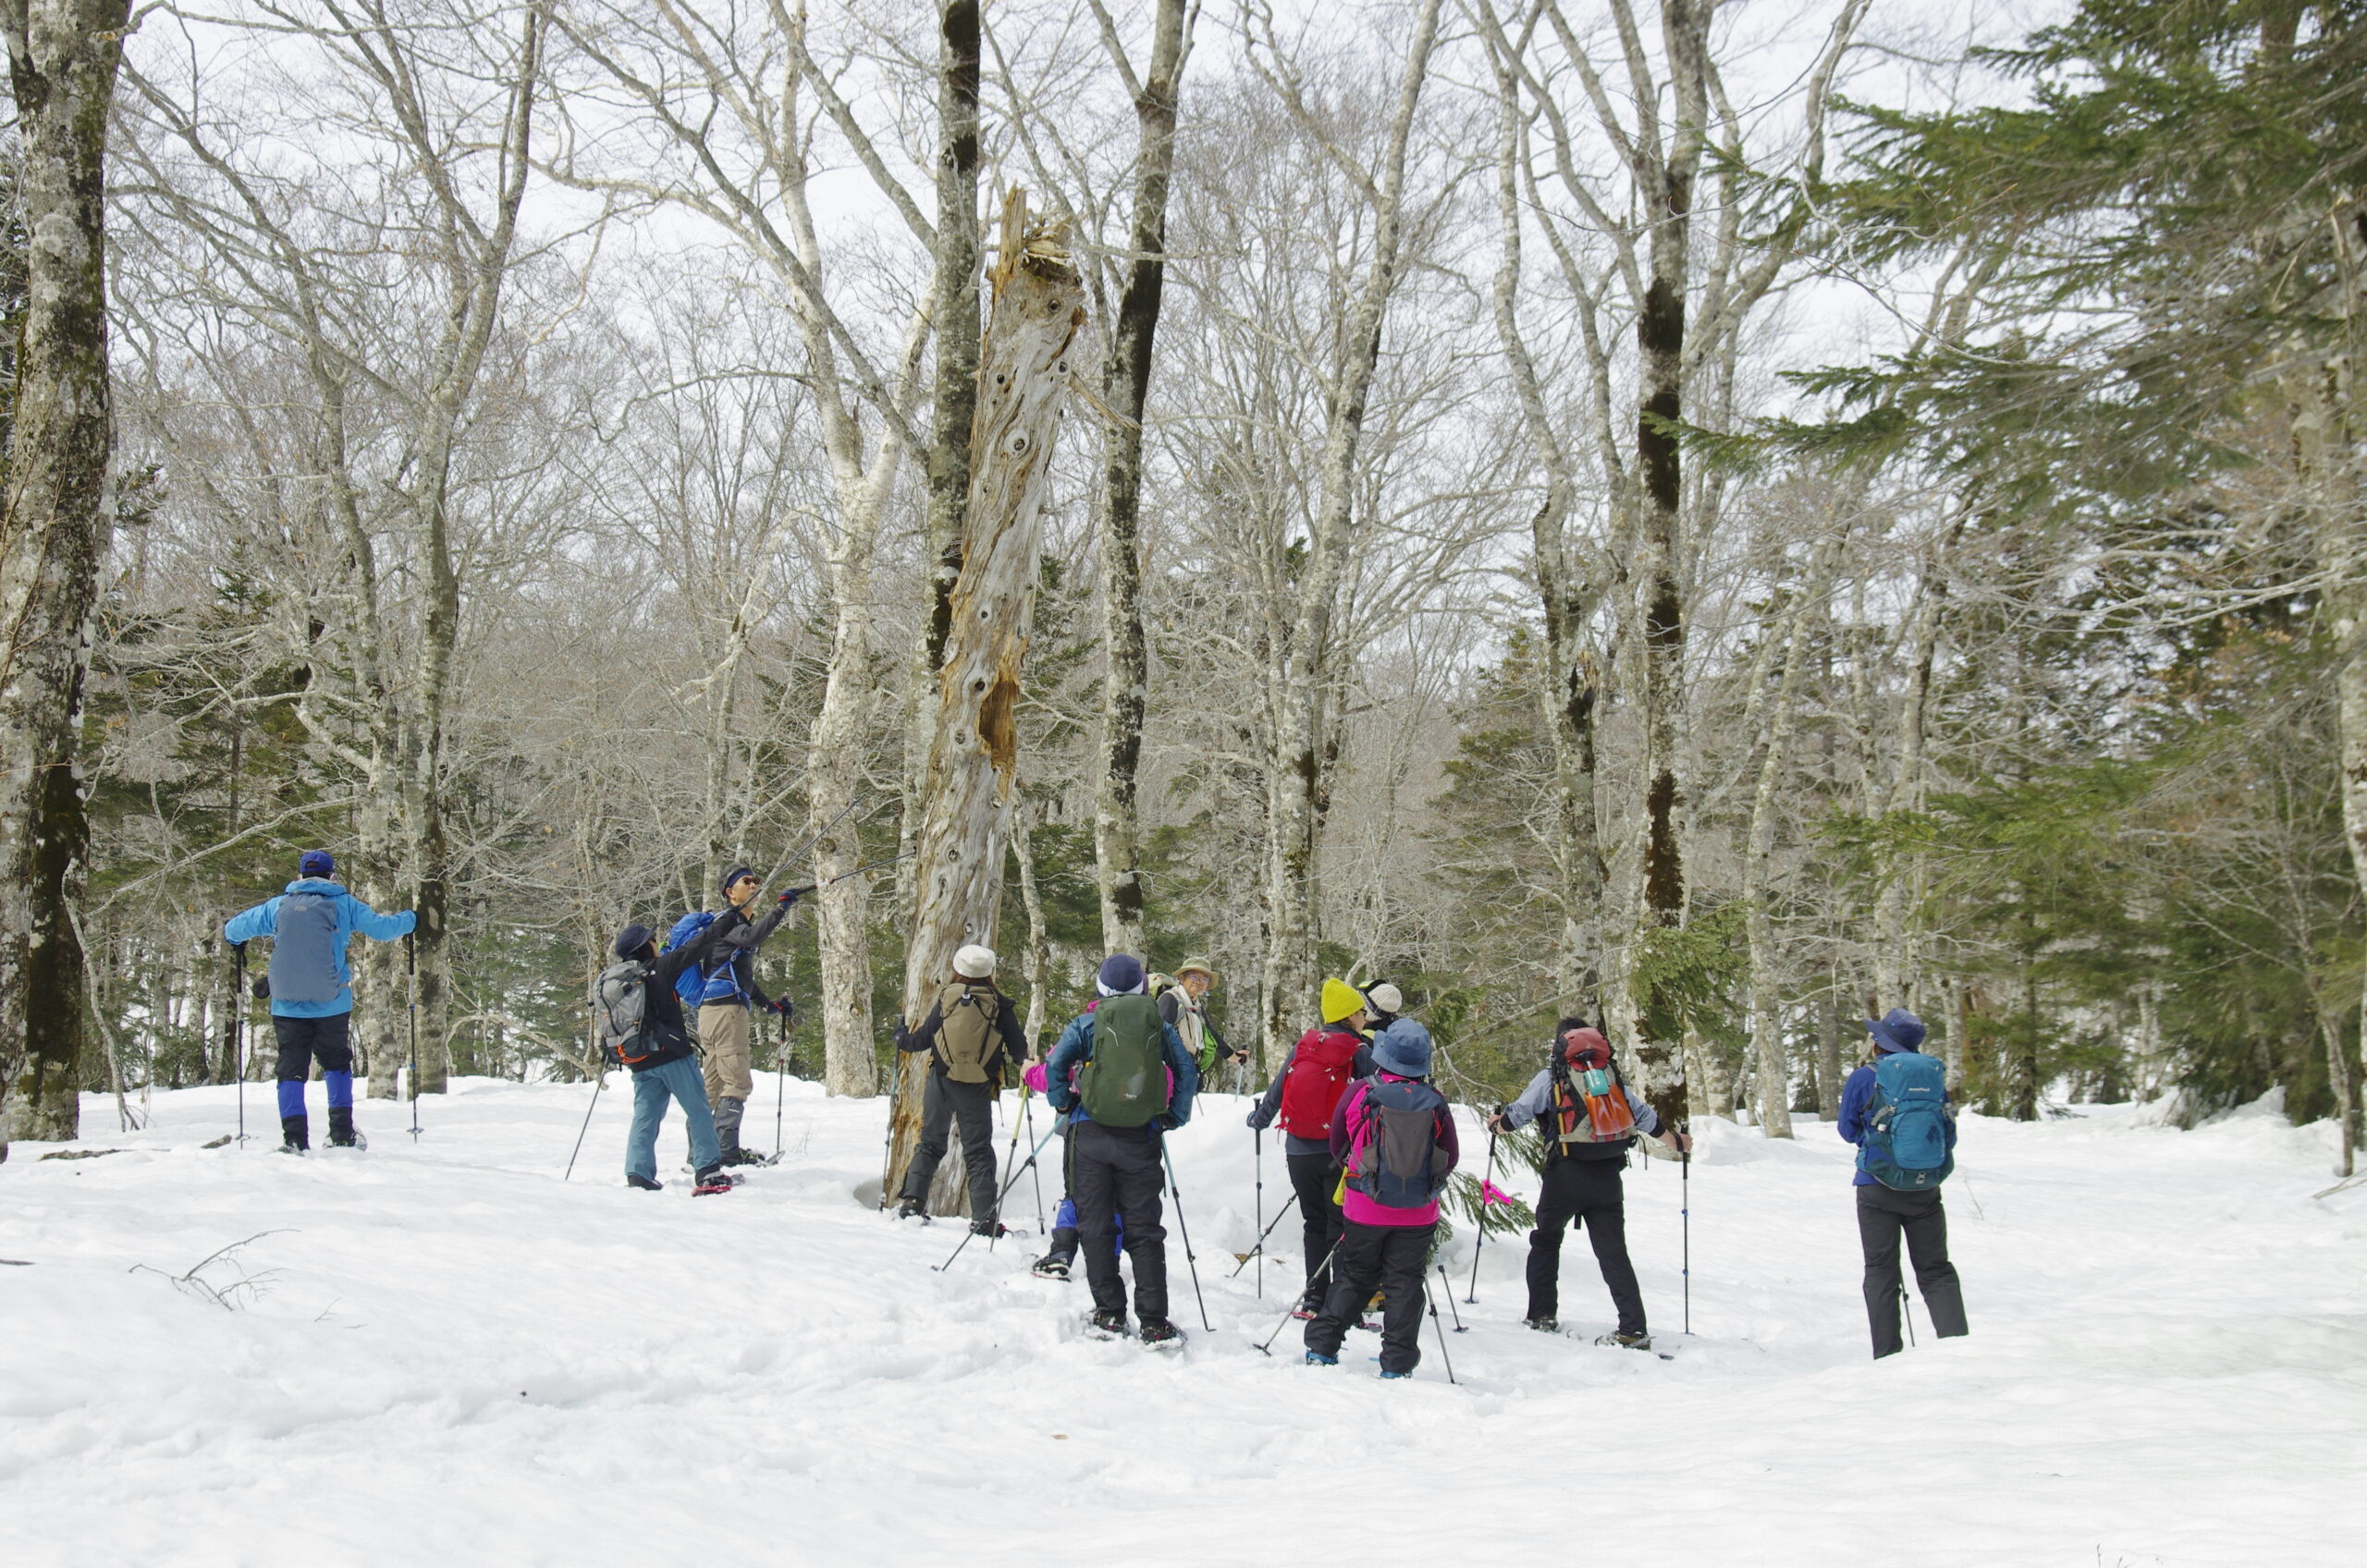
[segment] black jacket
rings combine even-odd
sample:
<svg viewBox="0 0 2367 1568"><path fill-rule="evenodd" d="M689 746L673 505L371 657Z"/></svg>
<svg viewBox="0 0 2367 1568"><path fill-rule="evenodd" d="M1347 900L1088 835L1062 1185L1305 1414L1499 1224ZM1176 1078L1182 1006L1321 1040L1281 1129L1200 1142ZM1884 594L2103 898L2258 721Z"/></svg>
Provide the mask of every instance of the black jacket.
<svg viewBox="0 0 2367 1568"><path fill-rule="evenodd" d="M1023 1026L1012 1000L988 983L1001 1001L997 1012L996 1028L1001 1048L991 1055L985 1065L989 1083L1001 1083L1006 1064L1024 1061L1028 1053ZM941 1076L946 1071L945 1060L932 1052L943 1021L941 1005L934 1005L917 1030L907 1030L900 1020L893 1034L898 1050L904 1052L931 1051L931 1072Z"/></svg>
<svg viewBox="0 0 2367 1568"><path fill-rule="evenodd" d="M657 955L644 986L644 1040L656 1048L632 1070L637 1072L695 1054L675 983L681 973L705 956L715 944L725 939L746 924L740 911L728 909L681 946Z"/></svg>

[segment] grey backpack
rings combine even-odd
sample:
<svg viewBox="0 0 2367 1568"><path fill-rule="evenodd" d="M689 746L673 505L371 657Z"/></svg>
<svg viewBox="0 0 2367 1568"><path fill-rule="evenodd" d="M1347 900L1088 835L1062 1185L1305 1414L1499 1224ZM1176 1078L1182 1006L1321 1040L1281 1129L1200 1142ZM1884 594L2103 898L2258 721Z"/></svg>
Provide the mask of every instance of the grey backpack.
<svg viewBox="0 0 2367 1568"><path fill-rule="evenodd" d="M639 960L626 960L603 970L595 980L593 1004L599 1044L607 1058L630 1068L649 1060L656 1049L644 1028L648 966Z"/></svg>
<svg viewBox="0 0 2367 1568"><path fill-rule="evenodd" d="M300 1004L324 1004L336 1000L342 987L337 971L337 896L313 890L283 895L276 916L268 974L270 995L275 1000Z"/></svg>

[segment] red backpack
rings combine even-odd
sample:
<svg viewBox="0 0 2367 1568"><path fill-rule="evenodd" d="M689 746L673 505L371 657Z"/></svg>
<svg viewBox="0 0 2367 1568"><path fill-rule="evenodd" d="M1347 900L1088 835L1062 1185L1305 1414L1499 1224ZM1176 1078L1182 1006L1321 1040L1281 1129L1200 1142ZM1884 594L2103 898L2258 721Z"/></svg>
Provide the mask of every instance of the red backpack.
<svg viewBox="0 0 2367 1568"><path fill-rule="evenodd" d="M1329 1139L1334 1110L1350 1080L1355 1056L1363 1042L1352 1032L1327 1026L1308 1031L1298 1043L1285 1079L1279 1117L1284 1133L1312 1141Z"/></svg>

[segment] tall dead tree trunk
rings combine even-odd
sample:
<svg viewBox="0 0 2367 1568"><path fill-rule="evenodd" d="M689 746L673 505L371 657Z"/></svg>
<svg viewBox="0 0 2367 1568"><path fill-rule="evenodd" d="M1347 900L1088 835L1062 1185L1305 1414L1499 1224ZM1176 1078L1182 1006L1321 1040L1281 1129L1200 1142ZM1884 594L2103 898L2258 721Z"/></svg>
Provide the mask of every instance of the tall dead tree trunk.
<svg viewBox="0 0 2367 1568"><path fill-rule="evenodd" d="M104 159L127 0L8 0L0 20L5 25L21 144L20 198L31 247L0 541L0 1158L10 1136L67 1140L78 1133L80 1047L84 1029L84 961L71 914L85 876L89 826L78 753L98 569L109 538L105 495L112 447L105 288Z"/></svg>
<svg viewBox="0 0 2367 1568"><path fill-rule="evenodd" d="M1029 226L1024 193L1014 188L1004 203L988 325L981 345L973 470L963 555L937 696L938 720L921 806L914 913L907 942L903 1012L911 1027L924 1021L934 989L951 975L953 953L965 942L993 945L1002 889L1017 762L1016 717L1040 565L1042 506L1058 422L1073 377L1070 356L1086 316L1082 285L1066 251L1064 228ZM883 1192L899 1191L919 1133L924 1072L905 1072L893 1105ZM958 1182L935 1194L940 1207L962 1190Z"/></svg>
<svg viewBox="0 0 2367 1568"><path fill-rule="evenodd" d="M1140 606L1141 576L1139 521L1143 429L1164 278L1166 219L1174 151L1179 84L1186 51L1186 0L1159 0L1148 73L1132 87L1140 129L1127 282L1118 308L1102 377L1102 397L1118 418L1108 431L1098 545L1103 578L1104 674L1102 713L1103 773L1096 789L1095 845L1103 944L1108 951L1144 953L1137 789L1148 666Z"/></svg>

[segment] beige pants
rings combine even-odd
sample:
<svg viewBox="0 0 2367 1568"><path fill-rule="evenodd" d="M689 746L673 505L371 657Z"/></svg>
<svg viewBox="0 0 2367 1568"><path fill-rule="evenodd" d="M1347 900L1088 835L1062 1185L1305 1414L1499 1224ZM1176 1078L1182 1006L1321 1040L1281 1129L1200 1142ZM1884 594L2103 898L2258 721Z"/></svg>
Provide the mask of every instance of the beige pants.
<svg viewBox="0 0 2367 1568"><path fill-rule="evenodd" d="M696 1025L705 1057L704 1082L710 1105L725 1097L745 1101L753 1096L751 1041L752 1037L751 1009L742 1005L710 1005L700 1007Z"/></svg>

